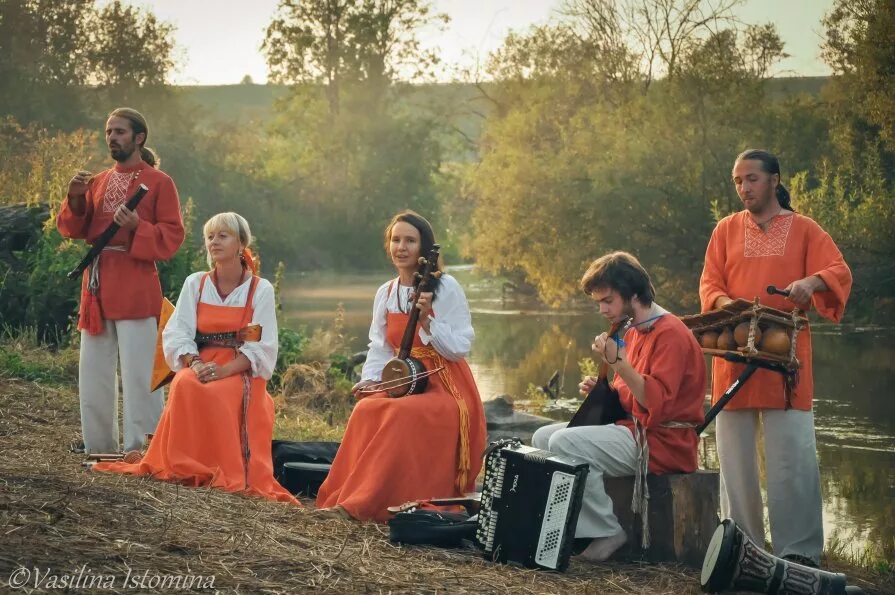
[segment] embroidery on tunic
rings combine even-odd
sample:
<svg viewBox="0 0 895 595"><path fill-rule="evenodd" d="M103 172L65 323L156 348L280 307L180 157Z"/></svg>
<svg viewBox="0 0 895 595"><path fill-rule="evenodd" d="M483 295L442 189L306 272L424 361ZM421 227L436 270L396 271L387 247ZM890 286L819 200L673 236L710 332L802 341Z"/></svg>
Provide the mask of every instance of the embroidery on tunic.
<svg viewBox="0 0 895 595"><path fill-rule="evenodd" d="M750 216L746 216L745 229L745 238L744 257L783 256L794 215L775 217L770 223L767 232L763 232Z"/></svg>
<svg viewBox="0 0 895 595"><path fill-rule="evenodd" d="M112 213L116 211L120 205L124 203L127 197L126 194L131 181L134 176L130 173L122 173L115 171L110 173L103 200L103 211L106 213Z"/></svg>

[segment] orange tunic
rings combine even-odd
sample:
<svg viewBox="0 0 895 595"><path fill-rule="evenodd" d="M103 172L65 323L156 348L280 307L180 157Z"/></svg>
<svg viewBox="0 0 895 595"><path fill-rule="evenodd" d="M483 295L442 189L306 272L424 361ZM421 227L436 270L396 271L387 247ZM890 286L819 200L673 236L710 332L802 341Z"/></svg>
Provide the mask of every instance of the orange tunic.
<svg viewBox="0 0 895 595"><path fill-rule="evenodd" d="M742 211L722 219L715 228L707 249L704 268L700 282L700 298L703 312L713 309L718 296L752 300L758 296L762 304L786 311L792 311L793 303L779 295L767 295L768 284L783 288L793 282L812 275L819 275L829 290L813 293L811 304L800 305L806 309L813 306L821 316L837 322L841 319L852 284L851 272L829 234L810 218L795 213L774 217L765 233L757 226L747 211ZM785 407L784 380L781 374L759 368L726 407L731 410L752 408L781 409ZM792 408L811 411L813 396L812 358L810 329L805 328L797 336L796 355L801 365L798 382L792 396ZM742 372L744 364L735 364L716 357L713 361L713 379L712 398L713 404Z"/></svg>
<svg viewBox="0 0 895 595"><path fill-rule="evenodd" d="M75 213L65 199L55 221L60 234L70 239L84 239L91 245L112 222L115 210L130 198L140 184L145 184L150 190L137 207L136 211L141 220L134 232L120 229L107 245L124 247L125 251L105 250L100 256L99 302L103 318L110 320L139 319L158 316L161 308L162 294L155 261L171 259L185 238L177 191L171 177L143 162L133 168L124 168L118 165L95 176L87 192L85 212ZM83 322L87 292L89 269L83 274L80 313Z"/></svg>
<svg viewBox="0 0 895 595"><path fill-rule="evenodd" d="M613 382L623 409L633 415L645 429L649 448L649 469L650 473L693 472L698 468L698 437L692 428L680 427L661 427L668 422L682 422L697 425L703 421L703 406L706 382L705 362L699 345L687 327L674 314L665 314L646 333L632 327L625 335L627 357L633 368L644 377L647 409L643 408L620 376L616 375ZM634 431L634 420L625 419L616 423Z"/></svg>
<svg viewBox="0 0 895 595"><path fill-rule="evenodd" d="M486 438L484 411L473 376L465 360L449 361L439 357L444 363L446 372L430 375L425 393L392 399L378 393L359 400L351 415L344 438L328 476L318 492L317 507L342 506L355 519L385 522L391 517L385 508L413 500L460 496L472 490L481 467ZM460 415L457 401L445 383L445 377L449 378L468 411L469 451L470 460L463 462L468 469L464 485L458 487L458 459L460 455ZM409 314L387 313L387 339L394 348L399 347ZM428 371L436 367L432 357L420 357ZM417 333L414 339L414 349L425 349Z"/></svg>
<svg viewBox="0 0 895 595"><path fill-rule="evenodd" d="M141 461L133 464L118 462L96 464L94 470L136 475L177 482L191 487L208 486L231 492L241 492L269 499L298 504L297 500L274 479L271 450L274 416L273 401L267 392L265 378L250 376L250 371L205 384L201 383L189 367L179 370L171 384L168 400L149 448ZM217 333L238 330L251 322L253 312L252 303L257 277L253 281L244 307L217 306L200 302L197 307L197 327L200 333ZM223 365L234 359L239 353L234 347L206 346L200 349L201 359ZM244 392L246 388L250 391L245 421L249 454L247 466L243 454L242 426Z"/></svg>

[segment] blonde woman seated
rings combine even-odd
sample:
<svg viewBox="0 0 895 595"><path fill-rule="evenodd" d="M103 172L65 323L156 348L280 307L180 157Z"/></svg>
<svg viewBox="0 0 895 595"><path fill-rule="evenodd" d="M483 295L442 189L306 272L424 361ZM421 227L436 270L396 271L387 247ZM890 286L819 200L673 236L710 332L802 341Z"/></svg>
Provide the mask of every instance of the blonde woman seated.
<svg viewBox="0 0 895 595"><path fill-rule="evenodd" d="M232 492L242 492L274 500L298 503L273 477L271 447L274 413L273 402L266 390L266 380L271 377L277 359L278 337L273 286L257 276L249 247L252 239L248 223L242 216L232 212L215 215L205 223L203 232L211 271L194 273L185 280L176 308L163 333L163 344L166 361L176 373L170 388L168 400L148 450L140 462L132 464L120 462L95 465L97 470L147 476L192 486L209 486ZM209 334L231 333L254 323L262 327L260 340L243 342L225 337L202 337Z"/></svg>

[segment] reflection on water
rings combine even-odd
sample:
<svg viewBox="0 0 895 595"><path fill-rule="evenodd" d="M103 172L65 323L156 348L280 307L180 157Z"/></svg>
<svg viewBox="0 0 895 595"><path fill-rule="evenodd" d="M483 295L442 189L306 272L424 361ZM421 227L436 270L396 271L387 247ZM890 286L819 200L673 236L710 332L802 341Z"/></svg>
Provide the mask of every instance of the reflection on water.
<svg viewBox="0 0 895 595"><path fill-rule="evenodd" d="M880 548L889 560L895 559L895 400L888 395L895 382L895 329L858 329L819 324L813 328L814 348L816 435L825 503L824 516L826 536L862 549L868 543ZM466 288L477 338L469 361L484 400L504 393L522 398L529 384L544 385L555 371L560 371L563 397L574 398L580 376L578 360L589 355L589 346L594 335L605 330L606 324L585 305L573 310L551 311L528 299L501 296L501 282L477 275L470 267L461 267L451 271ZM294 327L327 324L334 318L337 302L344 305L346 330L358 350L365 349L373 297L380 284L390 277L388 271L378 274L333 275L315 274L291 278L282 296L286 325ZM701 457L706 467L718 467L711 426L701 442ZM557 407L546 413L556 419L569 419L570 408Z"/></svg>

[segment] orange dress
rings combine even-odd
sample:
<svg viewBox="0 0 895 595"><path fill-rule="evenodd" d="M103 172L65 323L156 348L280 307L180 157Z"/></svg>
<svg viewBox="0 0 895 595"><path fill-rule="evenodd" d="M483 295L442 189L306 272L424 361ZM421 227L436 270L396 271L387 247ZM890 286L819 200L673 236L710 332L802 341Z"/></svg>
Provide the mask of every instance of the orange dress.
<svg viewBox="0 0 895 595"><path fill-rule="evenodd" d="M714 308L717 297L743 298L751 301L757 296L764 305L791 312L795 305L783 296L766 294L768 284L783 288L793 282L812 275L819 275L829 290L813 293L811 304L802 304L802 308L814 307L821 316L837 322L841 319L851 289L852 275L839 250L830 236L813 219L797 214L778 215L770 221L766 232L761 230L746 210L721 219L713 232L707 250L699 290L703 313ZM751 408L772 409L785 409L784 379L781 374L759 368L725 408L731 410ZM807 327L797 335L796 356L801 364L798 383L794 388L791 401L792 408L806 411L812 408L813 390L811 334ZM712 400L714 404L739 375L745 366L714 357L713 362Z"/></svg>
<svg viewBox="0 0 895 595"><path fill-rule="evenodd" d="M202 385L190 367L177 372L171 384L168 400L149 448L141 461L133 464L118 462L96 464L93 469L173 481L192 487L209 486L232 492L241 492L269 499L298 504L297 500L274 479L271 452L274 412L273 401L267 392L264 378L250 376L250 370ZM252 322L254 290L259 280L255 276L244 307L218 306L199 302L197 306L197 328L199 333L219 333L237 330ZM200 357L205 361L214 361L220 366L232 361L239 353L235 348L209 345L200 348ZM207 274L202 280L199 292L207 279Z"/></svg>
<svg viewBox="0 0 895 595"><path fill-rule="evenodd" d="M344 437L326 481L319 487L317 507L341 506L355 519L385 522L391 517L386 508L413 500L460 496L472 490L481 467L486 438L484 411L472 373L465 360L455 361L446 360L432 348L424 345L416 333L412 355L422 360L428 371L443 365L444 371L429 376L427 390L421 394L392 398L376 393L360 400L352 412ZM387 340L396 350L400 343L409 315L387 312Z"/></svg>

